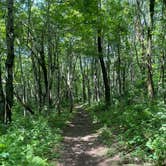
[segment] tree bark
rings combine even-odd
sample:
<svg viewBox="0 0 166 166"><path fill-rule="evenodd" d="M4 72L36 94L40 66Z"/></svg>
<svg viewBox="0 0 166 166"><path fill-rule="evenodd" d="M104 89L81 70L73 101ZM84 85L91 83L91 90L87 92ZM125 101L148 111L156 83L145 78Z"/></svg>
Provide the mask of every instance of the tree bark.
<svg viewBox="0 0 166 166"><path fill-rule="evenodd" d="M13 99L13 88L14 90L13 83L13 74L14 56L14 23L13 8L14 4L13 0L7 0L7 9L8 7L7 14L7 18L6 31L6 35L7 51L6 68L7 73L6 82L6 119L5 121L10 123L12 120L12 113Z"/></svg>
<svg viewBox="0 0 166 166"><path fill-rule="evenodd" d="M46 98L49 106L50 108L52 101L51 96L52 82L53 68L53 64L52 51L51 40L52 42L51 32L50 17L50 0L48 0L47 9L47 31L48 35L47 39L48 47L48 74L47 76L48 84Z"/></svg>
<svg viewBox="0 0 166 166"><path fill-rule="evenodd" d="M98 49L99 59L102 71L103 80L105 89L105 101L106 105L109 105L110 103L110 86L108 80L107 69L106 71L105 63L103 58L102 43L101 34L101 30L98 30Z"/></svg>
<svg viewBox="0 0 166 166"><path fill-rule="evenodd" d="M19 58L20 68L20 72L21 76L20 74L20 79L22 91L23 95L22 93L22 98L23 102L26 102L26 81L24 76L23 69L22 59L21 50L20 51L21 47L20 49L21 46L19 46ZM24 109L24 117L26 115L26 111Z"/></svg>
<svg viewBox="0 0 166 166"><path fill-rule="evenodd" d="M83 68L82 59L80 56L80 67L82 78L82 92L83 102L86 102L86 98L87 98L86 92L85 79L85 72Z"/></svg>
<svg viewBox="0 0 166 166"><path fill-rule="evenodd" d="M38 106L38 110L39 112L41 111L42 103L42 89L41 82L41 78L40 65L37 69L37 67L34 56L34 52L31 52L32 69L33 70L34 80L34 84L35 90L37 93L35 95L37 99Z"/></svg>
<svg viewBox="0 0 166 166"><path fill-rule="evenodd" d="M24 103L26 102L22 100L20 96L16 93L14 93L17 99L20 103L25 109L25 110L29 112L33 115L36 114L34 112L27 103Z"/></svg>
<svg viewBox="0 0 166 166"><path fill-rule="evenodd" d="M44 35L42 31L41 43L40 56L40 62L43 73L44 81L45 89L45 93L43 101L44 99L44 104L46 100L45 100L48 95L48 90L49 92L48 88L49 90L48 82L47 69L45 60L44 45Z"/></svg>
<svg viewBox="0 0 166 166"><path fill-rule="evenodd" d="M122 93L122 88L121 75L121 61L120 48L120 43L118 45L118 54L117 67L117 74L118 84L119 94L121 97ZM118 41L120 42L120 40Z"/></svg>
<svg viewBox="0 0 166 166"><path fill-rule="evenodd" d="M0 122L4 123L2 122L4 122L5 110L5 99L3 90L2 79L1 64L1 58L0 61Z"/></svg>
<svg viewBox="0 0 166 166"><path fill-rule="evenodd" d="M154 10L155 0L150 0L149 9L150 10L149 23L147 38L148 42L147 53L147 72L148 76L147 80L148 96L152 99L153 99L155 94L154 93L154 85L153 81L152 66L152 38L153 22Z"/></svg>

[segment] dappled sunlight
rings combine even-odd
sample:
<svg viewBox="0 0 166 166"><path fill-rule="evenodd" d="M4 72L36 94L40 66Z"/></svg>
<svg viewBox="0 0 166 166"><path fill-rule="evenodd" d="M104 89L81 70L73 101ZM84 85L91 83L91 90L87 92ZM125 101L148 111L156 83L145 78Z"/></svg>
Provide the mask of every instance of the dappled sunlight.
<svg viewBox="0 0 166 166"><path fill-rule="evenodd" d="M72 122L69 123L67 127L64 131L64 138L63 145L64 149L62 150L61 151L61 156L62 156L59 162L58 166L95 166L99 165L104 166L110 166L111 163L116 161L117 163L121 161L120 160L119 158L115 156L110 160L108 160L107 151L108 153L108 148L101 143L98 138L100 133L99 131L100 127L98 125L96 128L92 122L92 120L82 108L83 107L76 107L78 108L78 112L77 112L75 117Z"/></svg>
<svg viewBox="0 0 166 166"><path fill-rule="evenodd" d="M109 147L103 144L101 140L101 134L103 130L99 124L93 124L93 120L88 112L84 110L81 106L79 107L78 105L77 110L75 116L72 121L68 124L63 133L64 139L63 144L62 142L63 147L60 151L61 155L61 157L58 162L58 166L113 166L128 165L134 162L134 166L140 166L143 164L135 161L132 161L126 157L126 161L121 155L121 153L118 149L117 143L116 140L115 136L111 136L115 139ZM113 153L110 155L112 156L108 155L110 153L110 149Z"/></svg>
<svg viewBox="0 0 166 166"><path fill-rule="evenodd" d="M93 140L94 141L97 137L98 136L97 133L93 133L95 134L88 135L81 138L82 141L86 141L89 142Z"/></svg>
<svg viewBox="0 0 166 166"><path fill-rule="evenodd" d="M149 166L145 162L154 164L158 166L166 166L166 0L40 0L0 0L0 166L57 166L57 161L59 166L101 166L132 165Z"/></svg>
<svg viewBox="0 0 166 166"><path fill-rule="evenodd" d="M83 103L83 104L76 105L75 107L76 109L80 109L87 105L88 104Z"/></svg>
<svg viewBox="0 0 166 166"><path fill-rule="evenodd" d="M87 154L97 157L106 155L108 150L106 147L100 146L99 147L93 148L86 152Z"/></svg>

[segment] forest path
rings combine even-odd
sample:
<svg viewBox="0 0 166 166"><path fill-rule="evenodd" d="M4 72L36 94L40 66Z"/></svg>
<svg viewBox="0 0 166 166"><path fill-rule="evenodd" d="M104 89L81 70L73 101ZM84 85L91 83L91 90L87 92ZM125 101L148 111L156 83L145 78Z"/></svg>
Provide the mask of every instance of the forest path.
<svg viewBox="0 0 166 166"><path fill-rule="evenodd" d="M101 126L93 124L93 121L89 115L88 112L83 109L83 107L79 106L76 108L77 112L72 120L64 130L63 134L64 138L62 145L63 149L59 150L61 151L61 157L58 162L58 166L116 166L125 165L125 166L129 165L131 166L132 164L122 164L120 157L118 153L111 157L110 158L107 156L108 148L99 141L98 136L99 138L99 134L98 130ZM133 165L134 166L138 166L137 164L133 164ZM114 151L115 147L113 147Z"/></svg>

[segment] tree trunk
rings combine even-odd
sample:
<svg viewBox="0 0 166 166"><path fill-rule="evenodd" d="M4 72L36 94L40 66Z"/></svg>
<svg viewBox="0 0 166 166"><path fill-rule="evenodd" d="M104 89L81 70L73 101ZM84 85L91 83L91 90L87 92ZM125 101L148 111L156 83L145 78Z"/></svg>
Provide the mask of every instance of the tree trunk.
<svg viewBox="0 0 166 166"><path fill-rule="evenodd" d="M152 36L153 24L153 20L154 10L155 0L150 0L149 9L150 9L149 24L147 38L148 42L147 53L147 75L148 73L147 83L148 95L152 100L154 97L154 85L153 81L152 66Z"/></svg>
<svg viewBox="0 0 166 166"><path fill-rule="evenodd" d="M48 95L48 90L49 92L48 88L49 90L48 84L47 69L45 60L44 45L44 35L42 31L41 43L40 56L40 62L43 73L44 80L45 90L45 94L43 100L45 104L45 101L47 100L45 100Z"/></svg>
<svg viewBox="0 0 166 166"><path fill-rule="evenodd" d="M36 61L35 63L34 53L32 52L31 54L32 68L34 76L34 84L35 90L37 93L35 94L37 99L38 106L38 110L39 112L41 111L42 103L42 92L41 81L41 77L40 66L39 66L37 70L37 68Z"/></svg>
<svg viewBox="0 0 166 166"><path fill-rule="evenodd" d="M106 105L109 105L110 103L110 86L108 80L107 71L105 65L104 59L103 58L102 43L101 34L101 30L98 30L98 50L100 63L102 71L103 80L105 89L105 101Z"/></svg>
<svg viewBox="0 0 166 166"><path fill-rule="evenodd" d="M121 62L120 49L120 43L118 45L118 54L117 67L117 74L118 84L119 94L121 97L122 93L122 89L121 76ZM118 41L120 42L120 40Z"/></svg>
<svg viewBox="0 0 166 166"><path fill-rule="evenodd" d="M35 114L33 110L31 108L27 103L24 103L26 102L22 100L20 96L16 93L14 93L17 99L24 108L26 112L27 111L31 113L33 116Z"/></svg>
<svg viewBox="0 0 166 166"><path fill-rule="evenodd" d="M87 99L86 95L87 97L86 92L85 79L85 72L83 68L82 59L80 56L80 68L82 76L82 92L83 102L86 102L86 97Z"/></svg>
<svg viewBox="0 0 166 166"><path fill-rule="evenodd" d="M124 65L123 70L122 74L123 73L122 75L123 77L123 95L125 95L126 89L126 69Z"/></svg>
<svg viewBox="0 0 166 166"><path fill-rule="evenodd" d="M48 84L46 97L49 107L50 107L52 103L51 95L52 83L53 67L53 63L52 52L51 39L52 41L51 33L50 18L50 0L48 0L47 9L48 7L47 12L47 31L48 35L47 39L48 49L48 76L47 74Z"/></svg>
<svg viewBox="0 0 166 166"><path fill-rule="evenodd" d="M21 87L23 92L22 97L23 102L27 103L26 102L26 83L23 71L22 59L21 52L20 48L21 49L20 47L22 46L19 46L19 58L20 68L20 72L21 76L20 77ZM24 117L26 115L26 111L24 109Z"/></svg>
<svg viewBox="0 0 166 166"><path fill-rule="evenodd" d="M163 50L164 48L163 52L163 55L162 60L163 58L162 67L163 65L162 70L163 70L162 73L162 86L164 90L165 88L166 80L166 62L165 64L166 60L166 49L164 46ZM162 15L163 20L165 20L166 18L166 0L163 0ZM165 90L163 96L164 101L166 104L166 90ZM164 23L163 28L164 31L166 27L166 26ZM164 34L163 37L163 47L164 45L164 40L165 42L164 38Z"/></svg>
<svg viewBox="0 0 166 166"><path fill-rule="evenodd" d="M87 76L87 90L88 104L90 107L91 103L91 89L92 91L91 83L91 79L89 79L94 77L91 77L91 74L89 78L89 76L90 71L89 73L90 68L89 70L88 66L87 64L87 67L85 69L85 76ZM92 70L92 65L91 68ZM92 80L92 82L93 82L93 81Z"/></svg>
<svg viewBox="0 0 166 166"><path fill-rule="evenodd" d="M0 122L4 122L5 110L5 99L3 90L2 79L1 66L1 58L0 61Z"/></svg>
<svg viewBox="0 0 166 166"><path fill-rule="evenodd" d="M6 119L6 123L12 121L12 113L13 99L13 74L14 56L14 25L13 8L14 4L13 0L7 0L7 4L8 12L7 16L6 33L7 51L6 68L7 73L6 82Z"/></svg>
<svg viewBox="0 0 166 166"><path fill-rule="evenodd" d="M61 84L61 74L59 60L59 56L57 56L57 71L58 69L57 74L57 96L58 100L57 98L58 102L57 100L57 107L58 113L60 116L61 112L60 108L61 98L60 92Z"/></svg>

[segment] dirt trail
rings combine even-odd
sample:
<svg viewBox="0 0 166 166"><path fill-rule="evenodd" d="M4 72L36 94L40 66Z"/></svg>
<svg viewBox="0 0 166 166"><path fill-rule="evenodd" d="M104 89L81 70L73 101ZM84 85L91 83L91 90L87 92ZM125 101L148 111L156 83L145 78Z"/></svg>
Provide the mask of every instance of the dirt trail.
<svg viewBox="0 0 166 166"><path fill-rule="evenodd" d="M63 145L63 149L61 149L61 157L59 160L58 166L110 166L129 165L127 164L122 164L120 158L118 154L111 158L108 158L107 154L108 148L101 143L97 138L98 138L99 134L96 130L101 126L95 126L92 122L92 120L86 111L84 111L82 107L78 107L77 110L78 110L73 120L68 125L64 131L63 135L64 137ZM138 166L137 164L133 164L133 166Z"/></svg>

